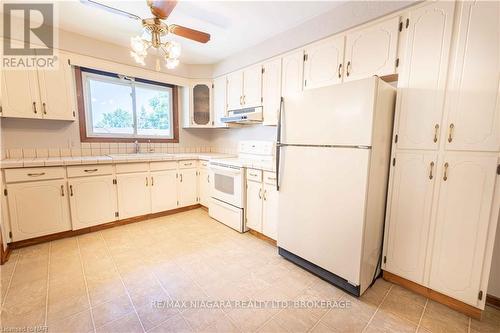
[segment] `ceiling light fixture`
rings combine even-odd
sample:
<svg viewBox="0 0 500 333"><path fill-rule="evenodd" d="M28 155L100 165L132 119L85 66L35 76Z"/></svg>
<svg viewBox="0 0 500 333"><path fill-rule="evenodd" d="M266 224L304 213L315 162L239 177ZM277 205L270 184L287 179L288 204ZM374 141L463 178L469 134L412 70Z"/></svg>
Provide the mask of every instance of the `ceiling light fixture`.
<svg viewBox="0 0 500 333"><path fill-rule="evenodd" d="M165 39L168 33L168 26L159 19L158 18L142 19L143 31L142 36L131 37L130 41L132 50L130 53L134 60L141 65L145 65L145 58L148 54L148 49L153 48L157 50L158 57L156 61L156 70L161 70L161 62L163 61L168 69L174 69L179 63L179 59L181 52L180 44L175 41Z"/></svg>

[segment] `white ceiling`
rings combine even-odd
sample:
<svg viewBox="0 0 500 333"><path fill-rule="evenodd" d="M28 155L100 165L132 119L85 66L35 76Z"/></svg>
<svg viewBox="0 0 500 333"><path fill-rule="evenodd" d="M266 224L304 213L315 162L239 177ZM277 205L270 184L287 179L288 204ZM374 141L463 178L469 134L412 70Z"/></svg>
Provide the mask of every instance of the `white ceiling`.
<svg viewBox="0 0 500 333"><path fill-rule="evenodd" d="M204 31L211 34L211 40L206 44L202 44L178 37L172 37L181 43L182 49L181 62L188 64L213 64L229 56L259 43L273 36L292 28L340 5L346 1L180 1L166 22L173 23ZM98 9L73 0L59 3L59 21L58 26L63 30L74 32L97 39L128 47L131 37L139 34L141 30L140 22L135 20ZM122 1L97 0L102 3L137 15L143 18L151 16L145 0Z"/></svg>

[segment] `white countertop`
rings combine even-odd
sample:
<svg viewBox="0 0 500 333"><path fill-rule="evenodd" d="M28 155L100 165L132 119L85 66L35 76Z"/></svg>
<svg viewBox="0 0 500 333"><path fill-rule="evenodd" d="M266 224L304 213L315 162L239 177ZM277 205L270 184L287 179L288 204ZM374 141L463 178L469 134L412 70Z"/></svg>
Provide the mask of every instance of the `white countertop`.
<svg viewBox="0 0 500 333"><path fill-rule="evenodd" d="M176 153L172 154L166 153L141 153L139 154L115 154L99 156L58 157L37 158L5 159L0 161L0 166L2 169L13 168L33 167L56 166L80 165L93 164L111 164L122 163L145 162L194 159L207 160L215 158L225 158L234 157L234 155L221 153Z"/></svg>

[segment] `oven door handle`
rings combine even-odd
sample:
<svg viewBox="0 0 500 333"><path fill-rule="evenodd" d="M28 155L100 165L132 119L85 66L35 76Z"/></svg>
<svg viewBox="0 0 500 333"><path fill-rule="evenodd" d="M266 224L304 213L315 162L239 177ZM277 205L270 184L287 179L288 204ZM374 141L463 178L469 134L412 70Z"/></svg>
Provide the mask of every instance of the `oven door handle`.
<svg viewBox="0 0 500 333"><path fill-rule="evenodd" d="M241 174L241 170L239 169L234 169L221 166L214 165L210 165L210 169L219 171L223 171L217 173L221 173L233 175L237 175Z"/></svg>

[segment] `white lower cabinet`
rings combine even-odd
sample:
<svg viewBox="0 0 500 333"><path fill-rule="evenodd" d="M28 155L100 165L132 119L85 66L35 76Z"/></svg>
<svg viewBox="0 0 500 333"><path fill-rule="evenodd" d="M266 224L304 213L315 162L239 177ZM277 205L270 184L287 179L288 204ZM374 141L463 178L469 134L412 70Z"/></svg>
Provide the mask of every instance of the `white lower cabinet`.
<svg viewBox="0 0 500 333"><path fill-rule="evenodd" d="M70 230L71 226L69 215L69 206L67 197L66 184L66 180L49 180L47 181L39 181L11 184L7 185L8 191L8 203L12 233L12 241L18 241L60 232Z"/></svg>
<svg viewBox="0 0 500 333"><path fill-rule="evenodd" d="M497 160L497 154L470 153L446 153L442 160L441 171L438 175L440 184L439 195L435 203L437 210L435 225L434 241L431 252L431 267L429 283L430 288L438 291L472 305L477 305L479 296L486 244L496 178Z"/></svg>
<svg viewBox="0 0 500 333"><path fill-rule="evenodd" d="M198 183L199 199L199 203L204 206L208 207L211 196L210 191L210 176L209 169L205 166L206 167L201 167L198 172Z"/></svg>
<svg viewBox="0 0 500 333"><path fill-rule="evenodd" d="M74 230L114 221L117 219L116 212L118 212L117 208L117 198L116 189L114 183L114 178L111 174L106 176L85 177L72 179L68 180L72 227Z"/></svg>
<svg viewBox="0 0 500 333"><path fill-rule="evenodd" d="M393 175L392 193L388 202L387 223L389 230L388 235L386 260L386 270L412 281L422 284L424 280L424 267L426 259L426 251L428 243L434 185L436 180L437 152L410 152L396 152L395 157L395 164L392 171Z"/></svg>
<svg viewBox="0 0 500 333"><path fill-rule="evenodd" d="M117 182L118 204L119 218L122 219L151 213L151 197L149 172L137 172L139 173L119 174L116 176Z"/></svg>
<svg viewBox="0 0 500 333"><path fill-rule="evenodd" d="M191 168L189 169L179 169L178 198L178 206L183 207L193 205L198 203L197 200L198 196L197 189L197 168Z"/></svg>
<svg viewBox="0 0 500 333"><path fill-rule="evenodd" d="M278 192L276 191L275 182L276 179L273 172L263 172L259 170L247 170L247 191L246 195L247 199L246 204L246 226L251 229L259 232L273 239L277 239L277 201Z"/></svg>
<svg viewBox="0 0 500 333"><path fill-rule="evenodd" d="M151 172L150 174L151 206L151 210L153 214L159 212L177 208L177 170L176 169L172 170L168 170Z"/></svg>

